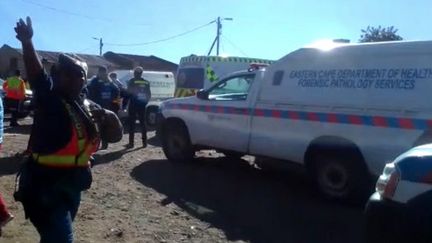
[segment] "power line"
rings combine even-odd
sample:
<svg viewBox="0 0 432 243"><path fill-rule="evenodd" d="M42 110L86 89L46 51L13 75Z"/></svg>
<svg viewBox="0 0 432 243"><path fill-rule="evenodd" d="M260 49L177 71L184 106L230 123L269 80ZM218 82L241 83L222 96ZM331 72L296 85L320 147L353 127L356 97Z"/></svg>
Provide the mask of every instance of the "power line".
<svg viewBox="0 0 432 243"><path fill-rule="evenodd" d="M165 38L157 40L140 43L118 44L120 43L105 43L105 45L114 46L139 46L153 44L161 42L167 41L180 37L198 30L215 23L215 21L212 21L208 23L197 27L187 31Z"/></svg>
<svg viewBox="0 0 432 243"><path fill-rule="evenodd" d="M83 49L78 51L77 53L82 53L89 50L99 47L99 44L95 45L97 44L93 44L93 45L87 47Z"/></svg>
<svg viewBox="0 0 432 243"><path fill-rule="evenodd" d="M34 1L28 0L20 0L25 3L30 4L43 8L51 10L57 12L73 16L85 18L91 20L95 20L107 22L113 22L118 21L118 20L107 18L96 17L83 14L74 12L67 10L57 8L39 3ZM143 26L148 24L133 24Z"/></svg>
<svg viewBox="0 0 432 243"><path fill-rule="evenodd" d="M230 40L224 35L221 35L224 39L236 49L243 55L247 57L250 56L246 53L239 47Z"/></svg>

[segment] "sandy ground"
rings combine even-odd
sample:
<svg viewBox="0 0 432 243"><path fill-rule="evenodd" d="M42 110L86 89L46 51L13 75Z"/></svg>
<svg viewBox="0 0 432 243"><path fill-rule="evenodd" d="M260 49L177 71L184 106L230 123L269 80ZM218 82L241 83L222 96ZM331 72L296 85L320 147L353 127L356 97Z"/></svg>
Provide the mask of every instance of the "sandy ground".
<svg viewBox="0 0 432 243"><path fill-rule="evenodd" d="M252 158L247 157L242 160L230 160L212 151L205 151L198 154L201 159L187 164L174 164L166 160L157 140L151 137L149 147L145 149L139 148L125 150L123 146L128 138L125 134L123 141L117 144L111 144L108 150L97 152L97 163L93 169L94 181L91 189L83 193L83 200L74 226L76 242L266 242L363 242L363 218L360 207L345 206L326 201L320 198L301 174L287 173L262 171L251 165ZM29 125L16 128L6 128L5 140L0 160L0 177L1 191L16 218L4 228L0 242L38 242L39 236L29 221L25 220L21 205L13 201L12 196L15 176L21 160L15 155L25 149L28 139ZM155 133L148 133L150 137Z"/></svg>

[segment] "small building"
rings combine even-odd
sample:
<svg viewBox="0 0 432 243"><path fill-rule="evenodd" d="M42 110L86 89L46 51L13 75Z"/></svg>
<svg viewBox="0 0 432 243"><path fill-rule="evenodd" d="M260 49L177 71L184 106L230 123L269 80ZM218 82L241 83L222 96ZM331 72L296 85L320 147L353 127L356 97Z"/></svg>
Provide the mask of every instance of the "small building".
<svg viewBox="0 0 432 243"><path fill-rule="evenodd" d="M5 78L11 74L15 70L20 70L22 74L23 78L26 78L25 68L24 66L22 50L17 48L10 47L9 45L3 45L0 49L0 76ZM103 57L96 55L82 54L66 53L78 59L87 63L89 69L88 72L88 78L96 74L99 67L105 67L109 70L113 69L117 69L117 65L114 64L108 61ZM58 57L62 52L42 51L37 51L45 70L49 71L53 65L58 61Z"/></svg>
<svg viewBox="0 0 432 243"><path fill-rule="evenodd" d="M132 69L137 66L141 66L146 71L164 71L171 72L175 75L177 71L178 65L169 61L152 55L148 56L135 55L127 54L116 53L109 51L104 54L105 59L112 63L113 63L119 67L119 69Z"/></svg>

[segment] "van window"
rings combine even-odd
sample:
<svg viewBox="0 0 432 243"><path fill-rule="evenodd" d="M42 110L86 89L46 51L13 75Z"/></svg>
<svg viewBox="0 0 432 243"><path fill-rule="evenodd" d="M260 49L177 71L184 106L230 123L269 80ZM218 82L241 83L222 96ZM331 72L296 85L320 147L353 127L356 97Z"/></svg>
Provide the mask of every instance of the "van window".
<svg viewBox="0 0 432 243"><path fill-rule="evenodd" d="M177 78L176 82L177 88L201 89L204 87L204 69L202 68L183 68L178 71Z"/></svg>
<svg viewBox="0 0 432 243"><path fill-rule="evenodd" d="M273 81L273 86L277 86L281 85L283 79L284 73L285 72L281 70L274 72Z"/></svg>
<svg viewBox="0 0 432 243"><path fill-rule="evenodd" d="M246 100L249 92L250 87L254 78L254 75L245 75L243 76L239 76L230 78L222 81L217 84L209 90L209 100Z"/></svg>

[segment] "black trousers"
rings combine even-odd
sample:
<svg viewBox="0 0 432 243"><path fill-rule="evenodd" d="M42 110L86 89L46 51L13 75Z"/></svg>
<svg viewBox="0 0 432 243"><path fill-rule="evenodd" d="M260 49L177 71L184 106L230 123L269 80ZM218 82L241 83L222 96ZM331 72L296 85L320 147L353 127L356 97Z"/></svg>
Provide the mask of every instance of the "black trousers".
<svg viewBox="0 0 432 243"><path fill-rule="evenodd" d="M143 142L147 140L147 134L145 118L145 114L146 110L144 105L142 106L129 105L128 117L129 127L129 143L134 143L134 135L135 131L136 121L138 119L140 123L142 138Z"/></svg>
<svg viewBox="0 0 432 243"><path fill-rule="evenodd" d="M10 124L12 125L16 125L17 123L18 114L21 107L20 107L22 102L20 101L22 100L13 99L9 98L5 98L4 102L6 103L4 105L10 110L11 114Z"/></svg>

